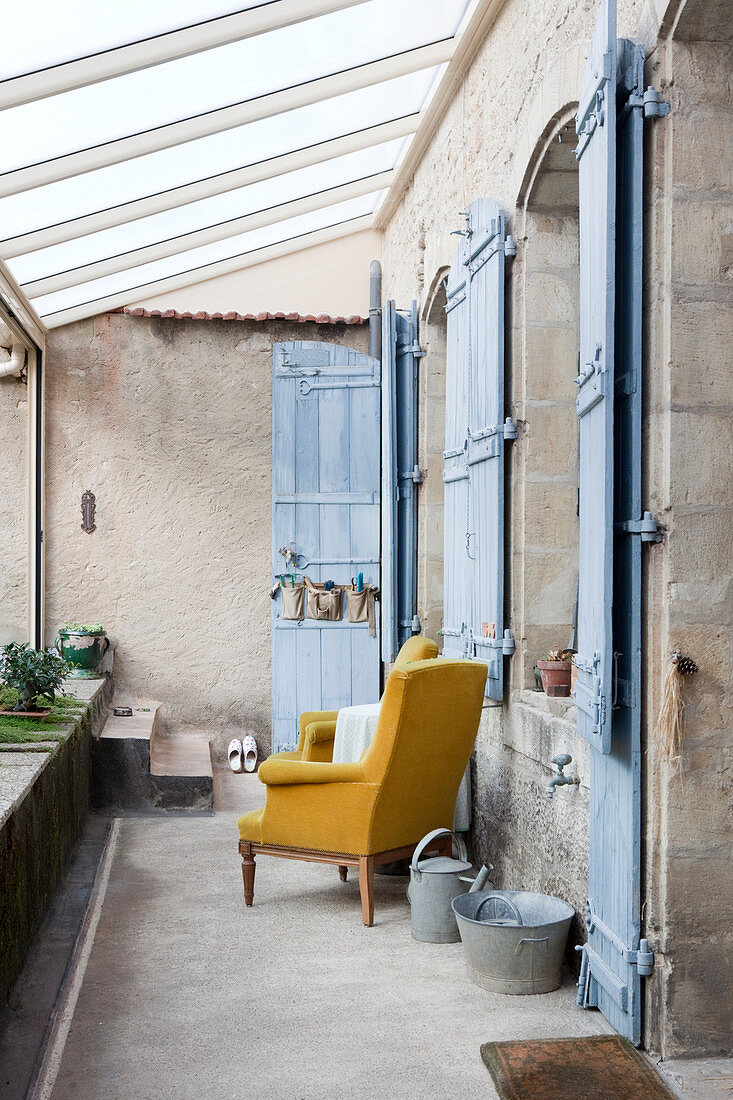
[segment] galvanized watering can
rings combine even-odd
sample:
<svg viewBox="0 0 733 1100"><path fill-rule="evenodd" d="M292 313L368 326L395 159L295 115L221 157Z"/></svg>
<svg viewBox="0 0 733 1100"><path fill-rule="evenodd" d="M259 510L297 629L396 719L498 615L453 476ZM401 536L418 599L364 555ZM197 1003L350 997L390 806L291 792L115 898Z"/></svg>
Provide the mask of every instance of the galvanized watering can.
<svg viewBox="0 0 733 1100"><path fill-rule="evenodd" d="M465 875L471 870L463 837L445 828L439 828L426 835L415 848L410 867L410 882L407 895L411 905L411 928L413 938L422 942L445 943L459 942L460 936L455 916L451 907L451 900L466 891L473 881ZM420 860L421 853L441 836L452 836L456 842L460 858L455 860L447 855ZM489 872L484 867L481 873L483 883Z"/></svg>

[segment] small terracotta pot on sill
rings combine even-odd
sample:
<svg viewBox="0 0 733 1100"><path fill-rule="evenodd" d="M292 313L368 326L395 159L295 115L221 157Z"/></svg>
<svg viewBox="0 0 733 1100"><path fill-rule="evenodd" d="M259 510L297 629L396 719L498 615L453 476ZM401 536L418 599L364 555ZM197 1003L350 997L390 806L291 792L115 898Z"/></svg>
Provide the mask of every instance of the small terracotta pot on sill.
<svg viewBox="0 0 733 1100"><path fill-rule="evenodd" d="M548 697L570 697L571 691L571 675L572 665L570 661L539 661L537 664L541 674L544 691Z"/></svg>

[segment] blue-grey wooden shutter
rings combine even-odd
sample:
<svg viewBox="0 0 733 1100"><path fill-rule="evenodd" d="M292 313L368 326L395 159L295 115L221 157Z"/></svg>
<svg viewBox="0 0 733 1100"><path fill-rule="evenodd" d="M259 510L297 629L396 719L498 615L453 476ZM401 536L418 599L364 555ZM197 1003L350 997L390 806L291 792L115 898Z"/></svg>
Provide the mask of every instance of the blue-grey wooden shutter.
<svg viewBox="0 0 733 1100"><path fill-rule="evenodd" d="M467 463L468 429L467 417L468 304L467 238L461 237L457 256L451 268L446 285L447 342L446 351L446 403L444 465L444 579L443 656L461 658L468 655L471 617L471 596L473 577L473 559L468 555L471 538L469 507L469 472Z"/></svg>
<svg viewBox="0 0 733 1100"><path fill-rule="evenodd" d="M418 362L422 352L418 342L418 303L413 300L409 311L396 314L396 394L395 415L396 425L395 448L397 499L397 539L396 546L398 647L421 629L417 613L417 505L418 485L423 479L418 465L417 442Z"/></svg>
<svg viewBox="0 0 733 1100"><path fill-rule="evenodd" d="M507 241L503 211L491 199L478 199L469 206L458 252L447 281L446 429L444 459L444 655L475 657L488 663L487 696L500 701L503 693L503 654L513 652L513 639L504 624L504 441L517 435L512 422L504 419L504 284Z"/></svg>
<svg viewBox="0 0 733 1100"><path fill-rule="evenodd" d="M280 548L292 548L298 572L316 580L331 579L345 585L361 570L367 583L379 584L380 554L380 363L363 354L337 345L306 341L273 345L273 494L272 567L274 579L287 570ZM380 662L379 629L372 638L367 623L349 624L344 610L342 622L281 619L279 597L273 602L272 657L273 752L296 746L299 714L307 710L330 709L378 700L380 692Z"/></svg>
<svg viewBox="0 0 733 1100"><path fill-rule="evenodd" d="M580 293L580 367L577 402L579 422L579 556L577 681L574 695L578 711L578 731L598 750L609 753L611 742L613 516L613 419L616 155L616 21L615 0L602 0L585 69L577 118L579 174Z"/></svg>
<svg viewBox="0 0 733 1100"><path fill-rule="evenodd" d="M468 554L473 560L471 591L470 640L473 654L488 664L486 695L500 701L503 694L503 655L514 651L510 630L504 628L504 465L505 439L517 436L513 424L504 418L504 295L506 234L504 214L495 202L483 197L470 205L467 217L468 236L467 240L468 316L469 333L467 375L467 467L469 475L469 525Z"/></svg>
<svg viewBox="0 0 733 1100"><path fill-rule="evenodd" d="M394 301L386 301L382 316L382 378L381 401L382 413L381 444L382 480L381 524L381 554L382 558L380 596L381 634L381 659L387 663L394 661L398 647L397 612L397 569L396 565L397 513L396 404L397 342L397 315Z"/></svg>
<svg viewBox="0 0 733 1100"><path fill-rule="evenodd" d="M585 916L589 942L584 946L578 1002L599 1008L617 1030L638 1045L641 1039L641 977L653 973L654 957L641 933L640 865L641 859L641 750L640 746L641 668L641 541L654 537L646 517L642 517L641 455L642 371L643 129L644 48L622 40L618 45L618 111L609 116L617 137L615 275L615 383L604 399L614 405L613 438L613 595L612 626L615 669L604 742L596 740L590 755L590 806L589 881ZM606 576L610 600L611 578Z"/></svg>

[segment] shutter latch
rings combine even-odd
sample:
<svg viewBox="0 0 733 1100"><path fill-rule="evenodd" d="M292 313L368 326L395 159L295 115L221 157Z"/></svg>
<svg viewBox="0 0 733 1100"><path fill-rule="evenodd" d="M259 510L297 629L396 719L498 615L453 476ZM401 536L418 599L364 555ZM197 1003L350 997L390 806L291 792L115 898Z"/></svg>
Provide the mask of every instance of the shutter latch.
<svg viewBox="0 0 733 1100"><path fill-rule="evenodd" d="M659 93L654 87L650 86L645 91L643 97L643 109L645 118L653 118L666 116L670 111L670 103L660 100Z"/></svg>
<svg viewBox="0 0 733 1100"><path fill-rule="evenodd" d="M617 529L630 534L637 535L641 537L642 542L653 542L657 543L662 541L664 536L651 512L645 511L641 520L630 520L621 522L616 525Z"/></svg>

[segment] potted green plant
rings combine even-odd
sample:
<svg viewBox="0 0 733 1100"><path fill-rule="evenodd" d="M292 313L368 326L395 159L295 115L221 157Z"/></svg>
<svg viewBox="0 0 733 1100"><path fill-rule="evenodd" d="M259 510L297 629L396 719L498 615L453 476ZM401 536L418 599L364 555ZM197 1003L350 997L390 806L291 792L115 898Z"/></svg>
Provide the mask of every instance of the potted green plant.
<svg viewBox="0 0 733 1100"><path fill-rule="evenodd" d="M568 650L563 650L560 646L556 646L548 653L543 661L538 661L537 666L541 675L543 688L548 697L569 697L571 693L572 651Z"/></svg>
<svg viewBox="0 0 733 1100"><path fill-rule="evenodd" d="M81 679L98 677L97 669L110 644L104 627L99 623L86 624L75 622L68 622L60 629L54 645L70 666L70 677Z"/></svg>
<svg viewBox="0 0 733 1100"><path fill-rule="evenodd" d="M17 703L12 709L1 713L25 716L44 717L50 713L51 708L40 706L41 701L47 701L53 704L64 679L69 675L69 666L65 660L47 651L31 649L27 643L10 643L3 647L0 659L0 680L5 687L15 689L18 694Z"/></svg>

